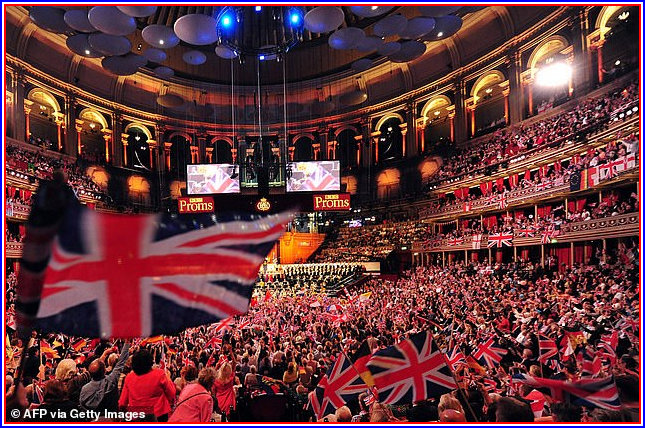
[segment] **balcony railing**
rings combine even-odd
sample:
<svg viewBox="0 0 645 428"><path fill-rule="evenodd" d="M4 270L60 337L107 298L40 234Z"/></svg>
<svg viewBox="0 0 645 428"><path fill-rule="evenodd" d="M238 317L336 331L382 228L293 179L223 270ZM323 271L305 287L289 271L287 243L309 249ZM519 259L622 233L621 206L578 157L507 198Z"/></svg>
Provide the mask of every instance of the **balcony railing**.
<svg viewBox="0 0 645 428"><path fill-rule="evenodd" d="M635 212L614 216L566 224L561 226L560 232L555 238L558 243L565 243L614 238L637 236L639 232L639 213ZM431 251L429 252L476 250L488 248L488 234L483 234L479 245L474 245L472 236L466 236L460 242L450 238L431 241L424 243L419 242L412 245L412 251L417 252ZM520 236L516 232L513 236L512 246L519 247L538 245L542 244L542 231L536 231L533 237Z"/></svg>

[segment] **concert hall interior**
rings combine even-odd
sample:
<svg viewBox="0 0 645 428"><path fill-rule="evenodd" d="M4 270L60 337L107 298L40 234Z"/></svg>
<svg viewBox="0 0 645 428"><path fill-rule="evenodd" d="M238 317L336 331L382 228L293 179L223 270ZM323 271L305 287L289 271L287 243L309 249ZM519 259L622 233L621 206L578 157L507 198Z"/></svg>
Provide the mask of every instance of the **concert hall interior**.
<svg viewBox="0 0 645 428"><path fill-rule="evenodd" d="M332 422L591 423L641 423L640 165L642 4L350 4L348 5L287 3L229 4L3 4L4 51L4 328L5 422L208 423Z"/></svg>

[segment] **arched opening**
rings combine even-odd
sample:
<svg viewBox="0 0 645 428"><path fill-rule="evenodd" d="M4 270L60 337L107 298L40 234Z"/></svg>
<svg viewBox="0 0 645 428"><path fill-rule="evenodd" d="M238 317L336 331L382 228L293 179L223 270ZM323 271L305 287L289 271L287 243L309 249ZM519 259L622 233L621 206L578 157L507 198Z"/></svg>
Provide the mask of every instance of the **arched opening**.
<svg viewBox="0 0 645 428"><path fill-rule="evenodd" d="M308 137L300 137L294 144L295 149L294 152L294 161L310 161L314 159L313 148L313 140Z"/></svg>
<svg viewBox="0 0 645 428"><path fill-rule="evenodd" d="M474 114L471 113L471 136L477 136L489 133L506 125L504 86L505 78L503 74L497 70L491 70L478 78L471 91L473 98L473 108Z"/></svg>
<svg viewBox="0 0 645 428"><path fill-rule="evenodd" d="M108 148L104 132L108 127L107 121L101 113L92 109L86 108L80 112L79 117L81 123L80 126L81 156L87 160L98 163L106 163L106 149Z"/></svg>
<svg viewBox="0 0 645 428"><path fill-rule="evenodd" d="M140 169L150 169L150 157L148 141L148 132L145 132L141 127L133 126L128 129L127 133L128 137L127 140L128 144L127 149L127 166Z"/></svg>
<svg viewBox="0 0 645 428"><path fill-rule="evenodd" d="M421 116L425 122L423 141L423 148L419 146L419 152L429 152L440 151L444 146L448 147L452 141L454 131L452 127L450 116L454 112L454 108L450 99L444 95L439 95L430 99L425 105L422 110Z"/></svg>
<svg viewBox="0 0 645 428"><path fill-rule="evenodd" d="M351 129L345 129L338 134L336 138L337 144L337 158L340 162L341 168L344 168L356 166L358 161L357 155L359 143L355 140L356 132Z"/></svg>
<svg viewBox="0 0 645 428"><path fill-rule="evenodd" d="M527 65L532 81L529 95L526 99L526 108L529 115L541 113L549 109L562 103L568 99L570 82L566 82L558 86L546 86L537 84L537 77L541 69L551 65L556 62L566 62L566 56L561 53L569 47L569 41L565 38L559 35L553 35L539 44L533 51L530 56Z"/></svg>
<svg viewBox="0 0 645 428"><path fill-rule="evenodd" d="M49 92L40 88L34 88L28 93L25 105L30 105L28 128L28 142L52 150L58 150L59 130L56 121L60 117L61 113L60 105L54 96Z"/></svg>
<svg viewBox="0 0 645 428"><path fill-rule="evenodd" d="M171 143L170 152L170 171L175 173L178 178L185 178L186 172L186 165L192 163L191 154L191 142L184 135L176 134L170 138L169 142Z"/></svg>
<svg viewBox="0 0 645 428"><path fill-rule="evenodd" d="M233 157L230 142L223 140L217 140L211 144L212 149L212 153L210 161L211 163L220 164L233 164Z"/></svg>
<svg viewBox="0 0 645 428"><path fill-rule="evenodd" d="M391 117L383 122L378 129L381 134L378 143L378 156L376 160L383 162L402 158L403 153L403 138L400 126L402 122L398 117Z"/></svg>
<svg viewBox="0 0 645 428"><path fill-rule="evenodd" d="M639 49L638 40L633 35L638 34L639 28L638 20L639 12L638 7L634 6L624 7L617 7L605 6L606 10L604 16L600 16L601 20L601 38L604 38L604 43L601 48L601 67L603 75L603 83L606 83L638 67L638 53Z"/></svg>

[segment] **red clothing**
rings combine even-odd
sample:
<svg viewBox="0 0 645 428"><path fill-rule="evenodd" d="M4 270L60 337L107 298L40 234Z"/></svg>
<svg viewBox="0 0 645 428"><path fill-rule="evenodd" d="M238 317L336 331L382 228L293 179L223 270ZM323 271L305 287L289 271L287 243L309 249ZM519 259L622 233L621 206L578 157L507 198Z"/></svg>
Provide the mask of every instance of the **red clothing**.
<svg viewBox="0 0 645 428"><path fill-rule="evenodd" d="M143 375L138 375L133 372L129 373L125 378L122 392L119 401L119 406L128 408L134 411L142 411L149 414L152 413L158 417L169 413L176 394L176 389L174 385L168 378L163 370L159 369L154 369Z"/></svg>
<svg viewBox="0 0 645 428"><path fill-rule="evenodd" d="M235 394L233 386L234 384L234 377L232 377L228 383L222 383L218 380L216 380L212 388L212 392L216 395L217 402L219 407L222 412L228 415L230 412L231 406L235 409L236 402L235 398Z"/></svg>
<svg viewBox="0 0 645 428"><path fill-rule="evenodd" d="M186 385L179 396L176 409L169 419L169 422L178 422L182 423L193 422L209 422L213 411L213 399L210 393L201 385L196 383Z"/></svg>
<svg viewBox="0 0 645 428"><path fill-rule="evenodd" d="M509 320L505 317L502 317L500 321L498 321L497 326L497 328L503 332L510 332L510 324Z"/></svg>

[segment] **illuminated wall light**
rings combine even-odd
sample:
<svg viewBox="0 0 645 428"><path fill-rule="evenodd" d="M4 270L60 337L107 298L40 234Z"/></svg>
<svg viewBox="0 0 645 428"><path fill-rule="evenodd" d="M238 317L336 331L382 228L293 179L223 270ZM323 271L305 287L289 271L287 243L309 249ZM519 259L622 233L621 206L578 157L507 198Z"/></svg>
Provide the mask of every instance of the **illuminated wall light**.
<svg viewBox="0 0 645 428"><path fill-rule="evenodd" d="M255 6L255 10L256 12L260 12L262 10L262 6Z"/></svg>
<svg viewBox="0 0 645 428"><path fill-rule="evenodd" d="M164 44L164 40L162 39L160 39L159 42L160 45L163 45Z"/></svg>
<svg viewBox="0 0 645 428"><path fill-rule="evenodd" d="M439 38L443 36L445 34L442 32L440 32L437 34L437 38L438 36Z"/></svg>
<svg viewBox="0 0 645 428"><path fill-rule="evenodd" d="M538 70L536 77L536 83L541 86L552 87L562 86L569 83L572 73L572 68L568 64L561 62L554 63Z"/></svg>

